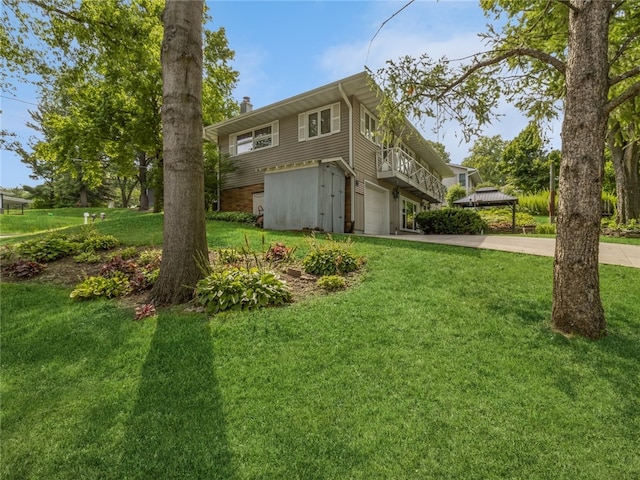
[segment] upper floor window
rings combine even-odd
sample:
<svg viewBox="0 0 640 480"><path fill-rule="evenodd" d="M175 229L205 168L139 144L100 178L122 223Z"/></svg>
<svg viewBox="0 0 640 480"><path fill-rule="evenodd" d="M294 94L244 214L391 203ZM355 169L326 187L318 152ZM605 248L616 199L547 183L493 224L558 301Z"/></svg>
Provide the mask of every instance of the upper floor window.
<svg viewBox="0 0 640 480"><path fill-rule="evenodd" d="M459 173L458 176L458 182L460 186L464 187L468 186L466 184L466 173Z"/></svg>
<svg viewBox="0 0 640 480"><path fill-rule="evenodd" d="M229 139L229 153L231 156L238 155L261 149L272 147L278 145L278 137L279 121L272 122L272 123L258 127L258 128L231 135Z"/></svg>
<svg viewBox="0 0 640 480"><path fill-rule="evenodd" d="M370 113L362 104L361 107L360 124L361 130L361 134L363 135L371 141L377 144L379 143L377 130L379 126L377 118Z"/></svg>
<svg viewBox="0 0 640 480"><path fill-rule="evenodd" d="M335 104L311 111L306 112L298 116L298 141L304 141L340 132L340 103Z"/></svg>

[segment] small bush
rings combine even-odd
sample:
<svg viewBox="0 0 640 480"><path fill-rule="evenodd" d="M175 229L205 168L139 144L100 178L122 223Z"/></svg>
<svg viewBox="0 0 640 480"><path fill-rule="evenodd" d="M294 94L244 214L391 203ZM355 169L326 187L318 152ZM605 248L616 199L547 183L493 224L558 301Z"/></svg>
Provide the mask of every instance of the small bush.
<svg viewBox="0 0 640 480"><path fill-rule="evenodd" d="M119 258L127 260L127 259L131 259L137 256L137 247L125 247L127 248L120 249L116 251L109 254L108 257L110 259Z"/></svg>
<svg viewBox="0 0 640 480"><path fill-rule="evenodd" d="M274 245L270 245L267 251L264 255L264 260L271 262L287 262L291 260L293 255L295 251L295 247L291 248L286 247L283 243L277 243Z"/></svg>
<svg viewBox="0 0 640 480"><path fill-rule="evenodd" d="M126 295L131 291L128 278L122 272L115 272L112 277L106 278L102 276L95 276L89 277L75 287L69 297L75 300L90 299L103 297L110 298Z"/></svg>
<svg viewBox="0 0 640 480"><path fill-rule="evenodd" d="M78 245L78 249L82 251L98 251L109 250L118 246L120 243L118 239L112 235L103 234L98 231L92 225L82 226L79 232L73 234L68 237L69 241Z"/></svg>
<svg viewBox="0 0 640 480"><path fill-rule="evenodd" d="M475 210L456 208L444 208L439 210L424 211L417 214L415 219L418 226L425 234L479 234L488 228L486 223Z"/></svg>
<svg viewBox="0 0 640 480"><path fill-rule="evenodd" d="M554 224L539 224L536 226L535 233L538 234L556 234L556 225Z"/></svg>
<svg viewBox="0 0 640 480"><path fill-rule="evenodd" d="M450 186L445 196L448 207L453 207L453 202L460 199L464 198L467 194L467 189L458 184Z"/></svg>
<svg viewBox="0 0 640 480"><path fill-rule="evenodd" d="M101 260L101 256L93 251L88 251L86 252L82 252L72 258L78 263L99 263Z"/></svg>
<svg viewBox="0 0 640 480"><path fill-rule="evenodd" d="M20 256L38 262L49 262L74 254L78 245L71 242L62 236L58 235L50 235L42 238L27 241L20 243L15 246L16 253Z"/></svg>
<svg viewBox="0 0 640 480"><path fill-rule="evenodd" d="M223 264L230 265L240 263L243 259L243 255L235 249L231 248L224 249L220 249L216 251L216 257L217 261Z"/></svg>
<svg viewBox="0 0 640 480"><path fill-rule="evenodd" d="M147 249L140 252L138 259L139 264L148 266L152 266L159 267L162 257L162 251L158 249Z"/></svg>
<svg viewBox="0 0 640 480"><path fill-rule="evenodd" d="M243 212L210 212L206 214L207 220L212 220L232 222L252 224L256 222L256 216L252 214Z"/></svg>
<svg viewBox="0 0 640 480"><path fill-rule="evenodd" d="M40 274L46 267L46 265L36 262L28 260L18 260L10 264L3 266L2 270L3 274L9 277L23 280L26 279L32 278Z"/></svg>
<svg viewBox="0 0 640 480"><path fill-rule="evenodd" d="M352 272L358 269L358 262L356 258L350 251L352 247L352 243L349 238L343 242L338 242L333 240L330 235L327 235L327 242L324 244L319 243L313 234L309 239L310 252L303 258L303 266L306 273L323 276Z"/></svg>
<svg viewBox="0 0 640 480"><path fill-rule="evenodd" d="M342 290L346 288L346 281L343 277L335 275L328 275L320 278L317 282L318 286L327 291L333 291Z"/></svg>
<svg viewBox="0 0 640 480"><path fill-rule="evenodd" d="M479 209L477 211L480 216L487 224L490 230L497 230L505 228L511 228L512 224L512 210L509 208L492 208L488 209ZM532 226L536 224L534 217L528 213L516 212L516 227Z"/></svg>
<svg viewBox="0 0 640 480"><path fill-rule="evenodd" d="M249 310L258 308L285 304L291 301L291 294L287 289L285 283L280 280L271 272L262 272L255 268L250 270L240 267L231 267L220 270L216 270L198 282L195 289L196 302L204 307L207 313L214 314L228 310Z"/></svg>

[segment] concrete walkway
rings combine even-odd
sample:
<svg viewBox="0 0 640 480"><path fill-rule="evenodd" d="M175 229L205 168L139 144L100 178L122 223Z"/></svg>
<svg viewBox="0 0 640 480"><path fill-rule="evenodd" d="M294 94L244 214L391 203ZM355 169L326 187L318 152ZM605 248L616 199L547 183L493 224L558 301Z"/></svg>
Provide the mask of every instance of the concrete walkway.
<svg viewBox="0 0 640 480"><path fill-rule="evenodd" d="M553 257L555 248L555 238L539 238L523 236L481 235L408 235L377 235L376 237L383 238L451 245L466 247L486 249ZM618 265L636 268L640 268L640 246L634 245L611 243L600 243L599 258L599 263Z"/></svg>

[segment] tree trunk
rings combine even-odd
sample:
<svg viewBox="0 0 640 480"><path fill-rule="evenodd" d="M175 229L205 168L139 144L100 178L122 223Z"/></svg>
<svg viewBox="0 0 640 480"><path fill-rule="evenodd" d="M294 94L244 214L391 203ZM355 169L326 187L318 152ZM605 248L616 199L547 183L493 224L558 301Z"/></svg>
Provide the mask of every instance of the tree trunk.
<svg viewBox="0 0 640 480"><path fill-rule="evenodd" d="M616 221L620 224L626 223L632 219L640 219L640 174L638 165L640 156L640 143L635 139L633 127L629 125L629 131L624 132L618 122L609 130L609 148L611 153L616 185L616 194L617 200L616 211Z"/></svg>
<svg viewBox="0 0 640 480"><path fill-rule="evenodd" d="M559 202L554 270L554 281L552 322L555 329L565 334L576 334L592 338L598 338L606 335L606 324L600 296L598 263L601 211L602 167L603 163L607 116L605 110L608 92L608 16L611 3L606 1L571 0L569 27L568 55L566 73L566 93L564 119L562 126L562 157L559 184L560 197Z"/></svg>
<svg viewBox="0 0 640 480"><path fill-rule="evenodd" d="M145 152L139 152L138 157L139 171L138 175L138 179L140 187L140 200L139 211L147 211L149 208L148 183L147 176L148 163L147 157Z"/></svg>
<svg viewBox="0 0 640 480"><path fill-rule="evenodd" d="M158 305L183 303L192 297L193 288L202 275L198 262L207 255L204 203L204 182L201 99L202 91L202 38L203 0L167 0L163 15L164 35L162 48L163 100L162 112L164 177L164 221L163 254L159 277L152 293L152 300Z"/></svg>
<svg viewBox="0 0 640 480"><path fill-rule="evenodd" d="M84 208L88 207L88 192L86 186L82 185L80 189L79 196L79 201L80 207Z"/></svg>

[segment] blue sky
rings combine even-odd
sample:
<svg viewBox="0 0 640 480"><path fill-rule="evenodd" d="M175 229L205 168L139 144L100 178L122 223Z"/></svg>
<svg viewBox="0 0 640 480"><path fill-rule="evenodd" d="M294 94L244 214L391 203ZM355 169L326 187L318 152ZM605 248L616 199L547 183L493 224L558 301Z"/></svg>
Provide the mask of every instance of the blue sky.
<svg viewBox="0 0 640 480"><path fill-rule="evenodd" d="M463 57L482 50L483 46L477 34L485 30L488 21L476 1L456 0L417 0L389 21L373 39L380 26L405 4L408 0L392 1L246 1L208 1L212 22L207 26L212 29L225 27L229 45L236 53L234 68L240 72L239 82L233 96L239 101L245 96L250 96L255 109L362 71L366 65L374 71L384 65L385 60L407 55L417 56L427 52L433 59L445 55L450 59ZM14 131L24 140L34 133L24 125L30 119L27 110L36 108L37 92L27 85L18 85L15 94L3 92L1 100L2 128ZM434 134L427 123L422 129L425 137L445 144L454 164L462 162L472 144L460 143L461 136L456 125L450 124ZM42 182L28 178L30 170L10 152L1 151L0 186L35 185ZM513 139L526 125L527 121L508 105L501 105L498 110L506 116L485 131L486 136L499 134L506 140ZM557 126L551 134L552 147L559 148L559 130Z"/></svg>

